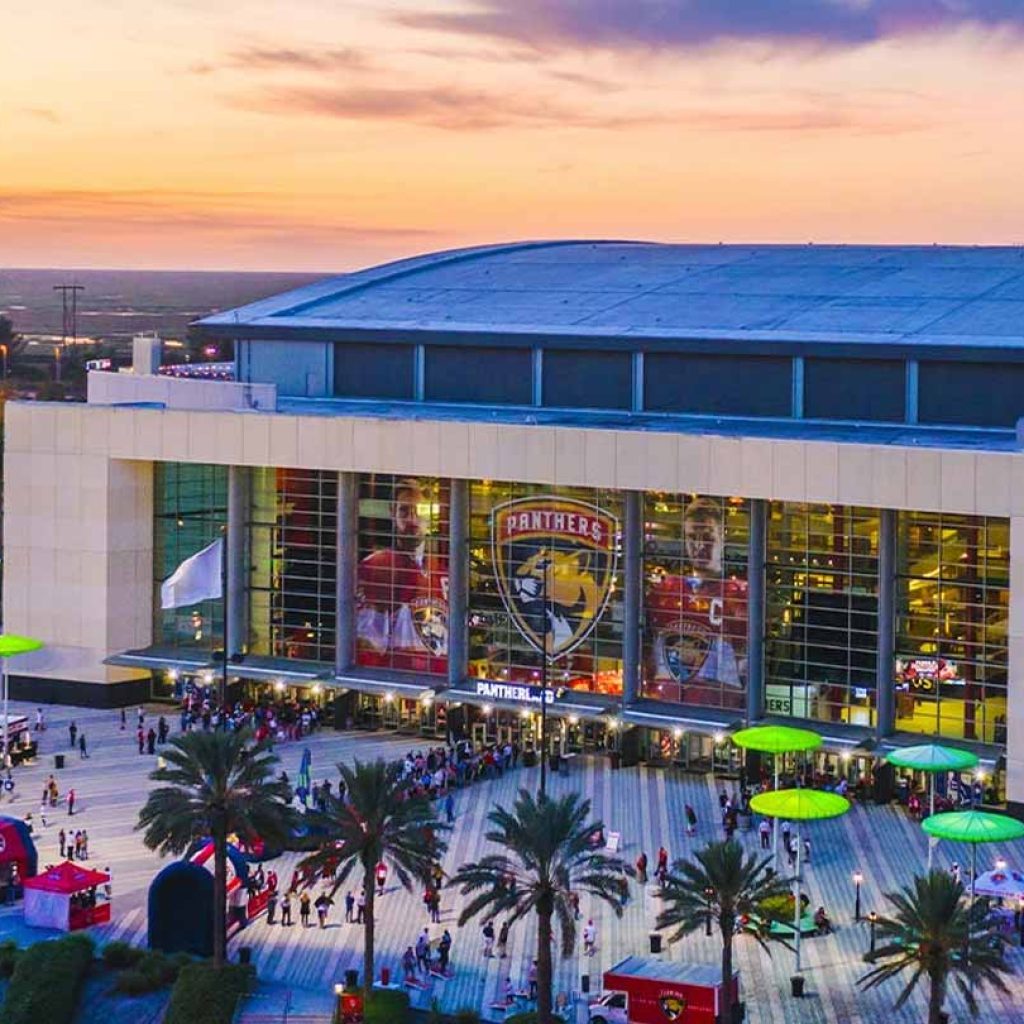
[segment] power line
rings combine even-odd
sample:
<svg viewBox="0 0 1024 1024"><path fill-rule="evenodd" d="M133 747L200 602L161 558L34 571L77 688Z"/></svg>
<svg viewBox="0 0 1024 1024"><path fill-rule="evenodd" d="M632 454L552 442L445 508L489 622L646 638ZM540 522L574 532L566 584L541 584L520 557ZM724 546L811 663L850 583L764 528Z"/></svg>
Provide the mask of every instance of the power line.
<svg viewBox="0 0 1024 1024"><path fill-rule="evenodd" d="M66 346L68 337L72 338L73 343L77 341L77 293L85 290L84 286L77 284L62 284L53 286L53 290L61 292L62 298L62 347Z"/></svg>

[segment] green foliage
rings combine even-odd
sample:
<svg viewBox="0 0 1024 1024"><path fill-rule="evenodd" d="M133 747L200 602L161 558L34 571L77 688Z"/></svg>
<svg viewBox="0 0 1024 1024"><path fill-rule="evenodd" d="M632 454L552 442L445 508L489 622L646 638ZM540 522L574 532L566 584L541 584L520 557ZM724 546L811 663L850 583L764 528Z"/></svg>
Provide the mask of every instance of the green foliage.
<svg viewBox="0 0 1024 1024"><path fill-rule="evenodd" d="M927 875L915 877L912 884L884 897L895 909L894 915L879 917L876 923L879 946L864 958L876 966L860 979L861 986L868 990L909 971L910 977L895 1003L896 1010L907 1002L919 982L927 978L929 985L929 1024L937 1024L949 982L954 981L973 1016L979 1012L972 985L992 987L1003 993L1009 992L1004 977L1010 969L1003 955L1004 938L986 921L989 901L982 899L969 907L963 885L943 870L934 870Z"/></svg>
<svg viewBox="0 0 1024 1024"><path fill-rule="evenodd" d="M144 952L136 962L121 973L115 983L115 991L130 995L139 995L159 990L174 983L183 967L191 963L191 958L183 954L176 954L170 957L159 951Z"/></svg>
<svg viewBox="0 0 1024 1024"><path fill-rule="evenodd" d="M452 1024L481 1024L481 1018L480 1014L477 1010L468 1008L457 1010L454 1014L451 1019Z"/></svg>
<svg viewBox="0 0 1024 1024"><path fill-rule="evenodd" d="M145 950L122 941L114 941L107 944L103 949L101 954L104 967L109 970L119 970L135 966L146 954Z"/></svg>
<svg viewBox="0 0 1024 1024"><path fill-rule="evenodd" d="M365 1004L365 1024L403 1024L408 1021L410 1000L408 995L405 991L385 990L374 990Z"/></svg>
<svg viewBox="0 0 1024 1024"><path fill-rule="evenodd" d="M0 1024L70 1024L75 1013L80 989L92 962L94 949L92 941L86 936L74 935L56 941L38 943L22 952L15 967L0 1016Z"/></svg>
<svg viewBox="0 0 1024 1024"><path fill-rule="evenodd" d="M538 1014L534 1011L528 1011L511 1015L505 1018L505 1024L538 1024L539 1019ZM556 1015L550 1019L557 1024L562 1024L564 1019Z"/></svg>
<svg viewBox="0 0 1024 1024"><path fill-rule="evenodd" d="M20 958L21 952L16 943L12 940L5 940L0 945L0 978L9 978L13 975L18 959Z"/></svg>
<svg viewBox="0 0 1024 1024"><path fill-rule="evenodd" d="M229 964L219 968L207 963L190 963L182 969L174 986L164 1024L230 1024L240 997L247 991L254 976L252 967Z"/></svg>

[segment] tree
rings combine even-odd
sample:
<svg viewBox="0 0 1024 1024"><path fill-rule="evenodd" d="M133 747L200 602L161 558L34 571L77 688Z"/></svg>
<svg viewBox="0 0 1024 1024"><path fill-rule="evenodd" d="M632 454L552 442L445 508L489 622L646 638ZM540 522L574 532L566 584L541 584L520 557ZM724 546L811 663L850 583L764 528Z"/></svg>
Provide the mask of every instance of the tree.
<svg viewBox="0 0 1024 1024"><path fill-rule="evenodd" d="M193 732L173 738L162 753L166 764L150 773L151 780L166 784L150 792L135 828L143 831L147 848L180 855L197 841L209 838L214 846L213 966L224 965L226 938L225 918L228 837L234 834L249 845L259 839L272 846L284 846L292 819L287 785L275 779L277 760L266 741L256 743L248 730L231 731Z"/></svg>
<svg viewBox="0 0 1024 1024"><path fill-rule="evenodd" d="M414 879L426 883L432 867L444 853L447 846L440 834L448 829L439 822L434 806L427 797L414 794L412 782L402 778L401 765L379 760L365 763L356 760L353 766L337 765L345 788L345 797L328 796L325 812L307 814L314 830L324 838L320 849L302 861L302 868L312 872L335 871L332 896L358 867L362 869L362 884L365 901L364 928L364 992L369 997L374 979L375 892L374 875L377 864L383 862L391 868L404 888L411 891Z"/></svg>
<svg viewBox="0 0 1024 1024"><path fill-rule="evenodd" d="M746 855L739 843L730 840L710 843L694 855L695 860L678 860L674 863L661 893L666 908L657 915L657 929L676 929L667 939L672 943L707 926L709 919L717 924L722 940L721 966L722 978L722 1021L732 1021L733 942L738 922L770 954L766 941L772 936L769 930L742 924L747 915L756 914L763 918L769 916L764 909L765 901L784 900L788 893L786 881L769 868L770 857L761 860L753 853Z"/></svg>
<svg viewBox="0 0 1024 1024"><path fill-rule="evenodd" d="M511 924L534 911L538 917L537 966L539 1024L552 1022L552 922L556 916L560 927L562 955L569 956L575 944L576 932L573 891L584 891L608 903L621 916L627 869L622 861L592 847L592 837L605 829L601 822L588 821L592 804L575 793L557 799L546 795L536 799L523 788L511 811L500 805L487 816L494 828L485 837L504 851L488 855L459 869L451 881L464 895L475 894L459 916L460 927L482 912L489 918L507 914Z"/></svg>
<svg viewBox="0 0 1024 1024"><path fill-rule="evenodd" d="M885 894L885 899L896 909L892 917L880 916L874 926L883 943L865 960L879 965L860 979L861 986L868 990L908 971L912 972L896 1001L895 1009L902 1008L924 976L929 980L928 1024L940 1024L943 1004L951 976L964 997L972 1015L977 1015L978 1007L972 988L974 983L991 986L1006 994L1008 990L1002 976L1010 971L1003 958L1003 938L985 922L988 912L987 899L968 906L963 885L943 870L933 870L897 892Z"/></svg>

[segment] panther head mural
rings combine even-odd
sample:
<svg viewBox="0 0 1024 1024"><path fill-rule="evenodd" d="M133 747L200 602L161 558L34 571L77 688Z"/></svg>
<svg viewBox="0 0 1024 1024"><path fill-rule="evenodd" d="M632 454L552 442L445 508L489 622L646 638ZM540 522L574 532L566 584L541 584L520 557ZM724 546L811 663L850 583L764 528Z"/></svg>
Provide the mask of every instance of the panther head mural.
<svg viewBox="0 0 1024 1024"><path fill-rule="evenodd" d="M519 499L498 507L492 514L492 551L500 594L519 632L537 651L544 650L550 660L570 652L590 633L603 613L612 589L616 562L617 520L603 509L577 500L552 498Z"/></svg>

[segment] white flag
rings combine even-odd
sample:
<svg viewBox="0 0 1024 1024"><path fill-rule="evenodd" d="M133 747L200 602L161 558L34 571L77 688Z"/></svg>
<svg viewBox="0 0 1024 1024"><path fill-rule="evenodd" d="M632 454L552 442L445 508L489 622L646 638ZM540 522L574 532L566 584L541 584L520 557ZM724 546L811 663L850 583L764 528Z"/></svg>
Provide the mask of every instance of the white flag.
<svg viewBox="0 0 1024 1024"><path fill-rule="evenodd" d="M161 584L161 605L163 609L175 608L222 596L222 574L223 538L219 539L183 561L171 576Z"/></svg>

